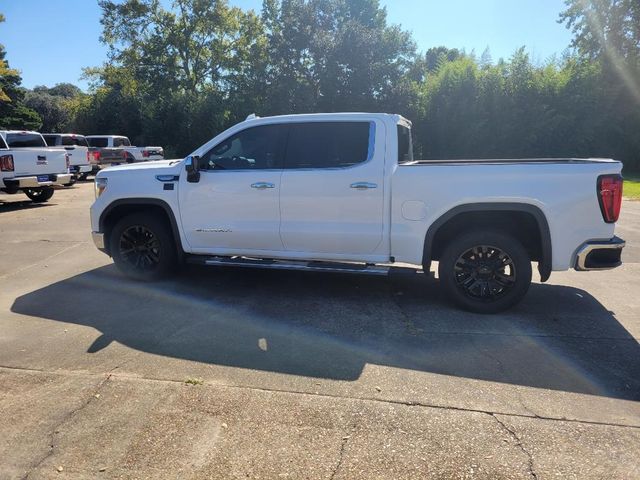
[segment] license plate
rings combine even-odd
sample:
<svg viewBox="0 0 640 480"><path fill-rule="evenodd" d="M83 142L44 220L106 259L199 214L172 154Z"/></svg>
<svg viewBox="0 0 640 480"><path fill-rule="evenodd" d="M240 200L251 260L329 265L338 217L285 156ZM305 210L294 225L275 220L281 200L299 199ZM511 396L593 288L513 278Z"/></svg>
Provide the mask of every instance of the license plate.
<svg viewBox="0 0 640 480"><path fill-rule="evenodd" d="M37 181L40 182L48 182L49 180L49 175L38 175L37 177Z"/></svg>

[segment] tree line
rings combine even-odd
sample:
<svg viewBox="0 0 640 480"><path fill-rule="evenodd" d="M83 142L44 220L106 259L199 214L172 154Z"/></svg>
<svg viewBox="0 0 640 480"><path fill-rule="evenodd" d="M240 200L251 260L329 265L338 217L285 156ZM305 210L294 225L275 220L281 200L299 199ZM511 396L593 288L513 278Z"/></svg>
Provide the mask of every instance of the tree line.
<svg viewBox="0 0 640 480"><path fill-rule="evenodd" d="M108 60L101 66L84 69L91 86L87 94L69 83L26 90L19 87L20 75L6 64L4 48L0 48L0 126L55 131L126 134L137 144L162 145L169 156L184 156L219 132L254 112L262 116L289 113L348 111L383 111L401 114L413 121L416 156L424 158L487 158L496 157L605 156L625 161L625 171L640 171L640 3L636 0L568 0L558 20L573 31L573 45L562 55L537 64L522 47L509 58L493 61L487 49L482 55L438 46L419 53L410 33L390 23L378 0L264 0L261 13L230 6L225 0L175 0L170 8L164 8L158 0L100 0L102 32L101 41L109 47Z"/></svg>

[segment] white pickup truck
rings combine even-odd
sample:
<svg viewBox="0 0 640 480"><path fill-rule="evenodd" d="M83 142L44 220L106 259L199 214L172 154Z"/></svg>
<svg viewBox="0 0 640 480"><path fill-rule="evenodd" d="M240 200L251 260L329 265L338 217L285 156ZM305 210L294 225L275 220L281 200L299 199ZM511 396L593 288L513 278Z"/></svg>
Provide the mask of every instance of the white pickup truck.
<svg viewBox="0 0 640 480"><path fill-rule="evenodd" d="M89 135L86 138L90 147L90 152L94 159L100 166L105 167L127 163L131 163L164 159L164 151L162 147L140 147L132 146L128 137L116 135Z"/></svg>
<svg viewBox="0 0 640 480"><path fill-rule="evenodd" d="M413 159L410 122L398 115L347 113L298 115L263 118L252 117L220 134L185 159L115 167L100 172L96 179L96 200L90 211L95 246L109 254L120 269L133 278L147 280L166 275L182 260L211 265L385 274L394 262L421 265L426 273L437 259L440 283L453 302L466 309L483 313L499 312L515 304L525 295L532 278L531 262L537 262L542 282L547 280L552 270L599 270L620 266L623 241L613 235L620 209L622 192L621 163L606 159L543 159L426 161Z"/></svg>
<svg viewBox="0 0 640 480"><path fill-rule="evenodd" d="M22 190L34 203L47 202L54 195L54 186L66 185L72 183L72 176L69 172L69 155L63 150L47 148L43 138L38 132L2 130L0 134L0 191L9 194L15 194Z"/></svg>
<svg viewBox="0 0 640 480"><path fill-rule="evenodd" d="M76 177L84 180L94 170L93 157L89 155L89 146L85 137L82 135L71 133L43 133L43 137L49 147L57 148L66 150L69 156L70 162L70 172Z"/></svg>

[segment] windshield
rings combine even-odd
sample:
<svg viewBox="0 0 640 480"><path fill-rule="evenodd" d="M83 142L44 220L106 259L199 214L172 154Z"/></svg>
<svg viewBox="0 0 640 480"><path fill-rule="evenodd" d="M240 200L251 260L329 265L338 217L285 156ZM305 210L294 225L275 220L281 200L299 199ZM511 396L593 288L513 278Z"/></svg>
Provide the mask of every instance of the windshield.
<svg viewBox="0 0 640 480"><path fill-rule="evenodd" d="M48 146L40 134L34 133L21 132L19 133L7 133L7 142L10 148L44 147Z"/></svg>

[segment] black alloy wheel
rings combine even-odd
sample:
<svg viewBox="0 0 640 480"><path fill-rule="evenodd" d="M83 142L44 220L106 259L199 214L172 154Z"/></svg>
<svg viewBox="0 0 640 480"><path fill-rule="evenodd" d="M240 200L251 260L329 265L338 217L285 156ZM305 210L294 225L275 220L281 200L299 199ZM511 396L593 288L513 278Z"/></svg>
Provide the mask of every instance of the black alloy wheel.
<svg viewBox="0 0 640 480"><path fill-rule="evenodd" d="M121 233L118 246L120 258L129 264L131 269L143 273L155 269L160 262L161 249L159 240L151 230L143 225L132 225Z"/></svg>
<svg viewBox="0 0 640 480"><path fill-rule="evenodd" d="M458 257L454 267L457 286L468 296L487 301L493 301L508 293L516 283L517 274L513 260L508 255L498 247L487 245L479 245L471 248Z"/></svg>
<svg viewBox="0 0 640 480"><path fill-rule="evenodd" d="M463 309L478 313L498 313L511 307L522 299L530 286L532 274L531 259L528 252L520 242L510 234L500 231L483 230L479 231L471 231L456 238L451 239L440 255L438 269L438 277L447 297Z"/></svg>
<svg viewBox="0 0 640 480"><path fill-rule="evenodd" d="M127 216L119 220L112 230L109 236L109 250L117 267L128 276L137 280L147 281L154 280L164 277L173 271L177 265L178 259L177 247L167 221L159 216L152 213L139 212Z"/></svg>

